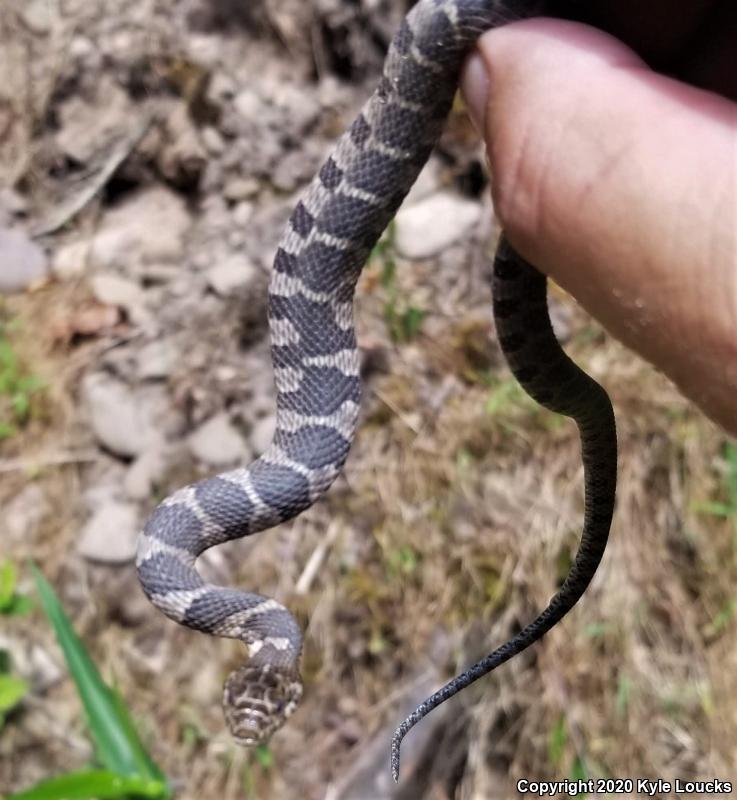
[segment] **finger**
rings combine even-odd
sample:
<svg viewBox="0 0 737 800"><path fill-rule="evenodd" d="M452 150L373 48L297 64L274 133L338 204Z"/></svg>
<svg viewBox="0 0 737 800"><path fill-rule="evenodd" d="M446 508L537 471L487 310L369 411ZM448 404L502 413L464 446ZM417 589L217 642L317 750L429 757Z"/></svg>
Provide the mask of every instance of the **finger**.
<svg viewBox="0 0 737 800"><path fill-rule="evenodd" d="M737 111L729 101L650 72L632 51L608 36L585 26L553 20L535 20L509 25L486 34L464 74L464 91L473 114L485 133L492 172L492 191L496 210L513 245L572 294L614 334L669 375L685 393L728 429L737 432L737 302Z"/></svg>

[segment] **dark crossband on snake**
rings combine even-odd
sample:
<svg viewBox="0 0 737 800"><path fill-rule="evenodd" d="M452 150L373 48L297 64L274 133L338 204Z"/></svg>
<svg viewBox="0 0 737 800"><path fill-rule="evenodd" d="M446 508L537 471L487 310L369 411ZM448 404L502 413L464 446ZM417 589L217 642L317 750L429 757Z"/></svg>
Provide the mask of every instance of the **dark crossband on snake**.
<svg viewBox="0 0 737 800"><path fill-rule="evenodd" d="M223 700L224 715L236 742L249 746L265 742L295 710L302 693L299 665L303 635L293 615L275 599L206 583L194 568L197 557L209 547L264 530L294 517L312 505L334 481L346 460L356 428L360 395L359 358L352 316L352 300L360 270L430 155L452 104L463 60L483 31L531 12L525 3L493 0L420 0L406 17L391 44L378 87L317 174L292 213L276 253L268 298L268 315L277 397L277 427L271 446L253 463L183 488L163 501L148 520L138 542L137 571L146 595L157 608L177 622L212 635L240 639L247 645L248 661L226 679ZM453 680L420 705L397 729L391 747L392 772L398 778L400 743L406 732L432 709L541 638L577 603L590 583L605 550L614 508L617 451L614 415L606 391L565 356L553 332L548 314L545 277L516 253L502 235L494 261L492 282L493 312L501 348L516 379L540 405L574 419L580 431L585 489L583 532L579 548L567 578L541 614L513 638Z"/></svg>

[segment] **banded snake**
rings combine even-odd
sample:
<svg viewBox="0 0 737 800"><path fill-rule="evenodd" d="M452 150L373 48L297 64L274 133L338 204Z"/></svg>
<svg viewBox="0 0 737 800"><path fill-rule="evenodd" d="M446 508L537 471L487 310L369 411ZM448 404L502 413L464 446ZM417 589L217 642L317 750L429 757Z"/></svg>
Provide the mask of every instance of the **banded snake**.
<svg viewBox="0 0 737 800"><path fill-rule="evenodd" d="M390 46L380 83L295 207L276 253L267 304L277 396L277 429L270 447L254 463L180 489L161 503L148 520L138 541L137 566L140 583L151 602L174 621L210 634L241 639L247 646L249 661L226 679L223 701L224 715L236 741L247 746L264 742L294 712L302 693L299 665L303 637L294 616L275 599L205 583L194 567L197 557L207 548L272 527L302 512L326 491L342 469L355 431L360 399L359 359L352 317L352 300L360 269L430 155L453 101L463 60L482 32L528 12L525 2L492 0L419 0L404 20ZM399 727L393 738L391 760L394 777L398 779L400 742L407 731L429 711L544 636L583 595L603 556L614 508L617 450L613 411L605 390L565 356L552 330L547 308L546 278L514 251L502 234L495 258L492 281L493 310L500 346L516 379L540 405L575 419L581 436L585 487L583 534L573 567L546 609L517 635L424 701Z"/></svg>

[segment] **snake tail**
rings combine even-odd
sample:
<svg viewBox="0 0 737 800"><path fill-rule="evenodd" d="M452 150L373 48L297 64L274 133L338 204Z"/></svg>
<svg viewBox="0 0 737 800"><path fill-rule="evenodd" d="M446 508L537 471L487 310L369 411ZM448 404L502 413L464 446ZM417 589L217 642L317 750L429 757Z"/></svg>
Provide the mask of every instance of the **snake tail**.
<svg viewBox="0 0 737 800"><path fill-rule="evenodd" d="M530 396L547 409L574 419L579 429L584 471L584 518L582 536L574 562L564 582L540 615L511 639L449 682L421 704L399 726L393 737L391 747L391 768L394 779L398 781L401 743L408 731L433 709L539 640L566 615L582 596L593 578L605 551L614 510L617 472L617 445L614 413L606 391L570 359L562 349L553 331L547 307L546 278L516 252L502 235L495 257L492 281L493 311L499 343L514 376Z"/></svg>

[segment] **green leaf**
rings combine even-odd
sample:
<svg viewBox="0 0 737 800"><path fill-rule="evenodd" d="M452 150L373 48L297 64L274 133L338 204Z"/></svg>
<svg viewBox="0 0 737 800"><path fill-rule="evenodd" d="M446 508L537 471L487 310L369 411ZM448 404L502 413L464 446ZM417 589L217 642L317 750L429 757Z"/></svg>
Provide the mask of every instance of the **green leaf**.
<svg viewBox="0 0 737 800"><path fill-rule="evenodd" d="M4 614L10 616L20 616L25 614L32 610L34 606L33 602L30 597L16 594L11 600L9 604L6 608L0 608L0 614Z"/></svg>
<svg viewBox="0 0 737 800"><path fill-rule="evenodd" d="M585 780L589 777L585 762L581 756L577 756L573 764L570 776L571 781ZM586 797L589 792L583 792L576 795L576 797Z"/></svg>
<svg viewBox="0 0 737 800"><path fill-rule="evenodd" d="M568 739L565 715L561 715L550 733L548 747L548 759L552 766L558 768L563 760Z"/></svg>
<svg viewBox="0 0 737 800"><path fill-rule="evenodd" d="M418 555L411 546L405 545L397 549L393 549L387 553L386 559L389 569L395 574L400 573L408 575L413 573L417 567L418 563Z"/></svg>
<svg viewBox="0 0 737 800"><path fill-rule="evenodd" d="M716 501L706 501L695 504L694 509L697 512L716 516L727 517L735 513L736 509L733 508L728 504Z"/></svg>
<svg viewBox="0 0 737 800"><path fill-rule="evenodd" d="M24 421L27 419L30 408L30 401L29 394L23 391L17 391L12 398L12 405L15 416L18 421Z"/></svg>
<svg viewBox="0 0 737 800"><path fill-rule="evenodd" d="M12 424L0 421L0 440L10 438L17 433L17 428Z"/></svg>
<svg viewBox="0 0 737 800"><path fill-rule="evenodd" d="M15 353L7 340L3 339L0 342L0 368L2 368L2 373L0 373L0 389L5 388L5 383L8 379L9 374L16 372L17 362Z"/></svg>
<svg viewBox="0 0 737 800"><path fill-rule="evenodd" d="M268 745L259 745L255 751L256 760L257 760L262 770L266 771L270 770L273 766L274 761L273 754Z"/></svg>
<svg viewBox="0 0 737 800"><path fill-rule="evenodd" d="M584 628L584 635L593 638L597 638L605 636L610 627L607 623L601 622L596 623L591 623Z"/></svg>
<svg viewBox="0 0 737 800"><path fill-rule="evenodd" d="M516 381L508 380L498 386L491 391L487 399L485 409L487 414L491 416L495 416L504 409L519 390Z"/></svg>
<svg viewBox="0 0 737 800"><path fill-rule="evenodd" d="M16 706L26 694L28 690L28 685L26 681L16 676L10 675L0 674L0 716L2 716Z"/></svg>
<svg viewBox="0 0 737 800"><path fill-rule="evenodd" d="M396 264L393 259L387 257L383 262L381 280L382 286L386 289L390 289L394 284L396 276Z"/></svg>
<svg viewBox="0 0 737 800"><path fill-rule="evenodd" d="M114 687L106 687L111 697L117 718L117 722L122 732L135 753L139 768L145 764L145 769L139 769L140 773L164 782L165 778L163 773L150 756L144 747L141 741L131 716L119 691Z"/></svg>
<svg viewBox="0 0 737 800"><path fill-rule="evenodd" d="M0 613L9 608L14 599L17 582L17 575L15 566L10 561L6 560L0 563Z"/></svg>
<svg viewBox="0 0 737 800"><path fill-rule="evenodd" d="M168 789L162 781L136 776L122 776L107 770L84 770L43 781L28 790L9 796L5 800L106 800L114 798L148 798L159 800L168 797Z"/></svg>
<svg viewBox="0 0 737 800"><path fill-rule="evenodd" d="M389 224L384 234L376 244L371 252L370 259L379 258L384 258L393 247L396 236L396 224L393 219Z"/></svg>
<svg viewBox="0 0 737 800"><path fill-rule="evenodd" d="M408 340L414 338L419 331L426 314L424 310L410 305L401 316L402 331L403 339Z"/></svg>
<svg viewBox="0 0 737 800"><path fill-rule="evenodd" d="M616 703L616 712L619 717L623 717L625 714L629 705L630 700L631 688L630 680L626 674L621 674L618 681Z"/></svg>
<svg viewBox="0 0 737 800"><path fill-rule="evenodd" d="M85 709L88 724L96 746L97 755L101 764L121 776L135 776L164 783L164 776L145 750L128 713L118 693L104 682L92 660L72 626L52 588L34 565L33 571L44 611L54 629L76 687Z"/></svg>
<svg viewBox="0 0 737 800"><path fill-rule="evenodd" d="M729 625L733 618L737 609L737 599L731 598L725 605L715 616L708 628L708 632L712 635L716 635Z"/></svg>
<svg viewBox="0 0 737 800"><path fill-rule="evenodd" d="M5 675L10 674L11 670L11 662L10 655L8 651L0 647L0 675Z"/></svg>

